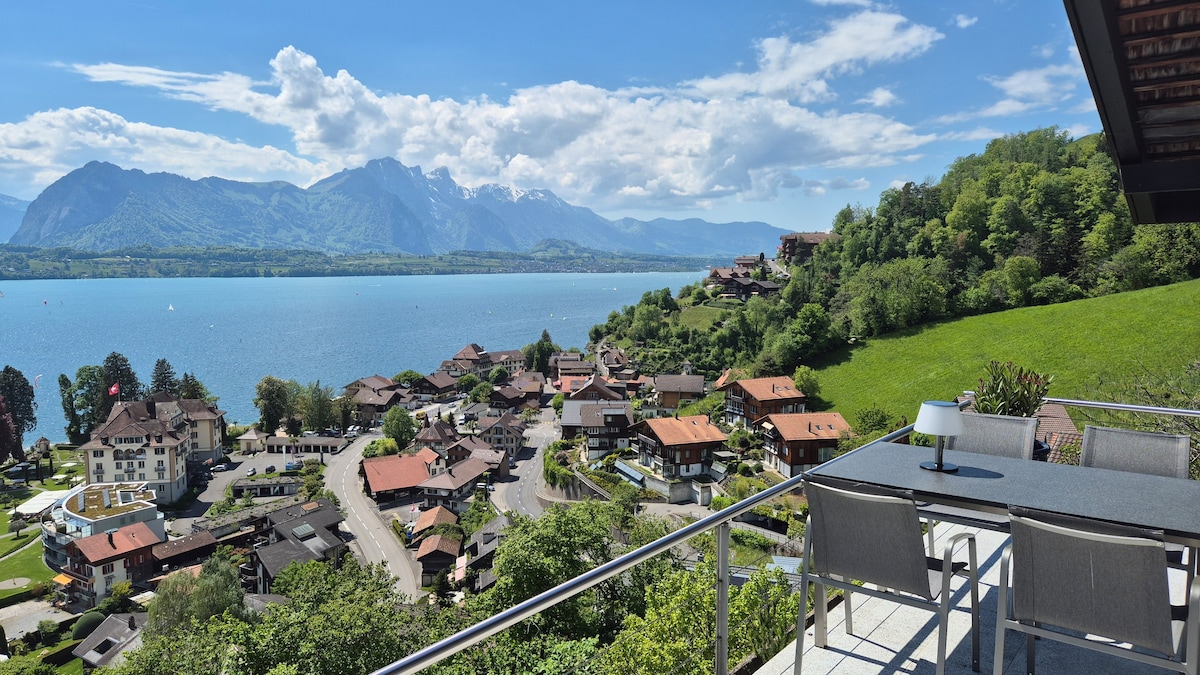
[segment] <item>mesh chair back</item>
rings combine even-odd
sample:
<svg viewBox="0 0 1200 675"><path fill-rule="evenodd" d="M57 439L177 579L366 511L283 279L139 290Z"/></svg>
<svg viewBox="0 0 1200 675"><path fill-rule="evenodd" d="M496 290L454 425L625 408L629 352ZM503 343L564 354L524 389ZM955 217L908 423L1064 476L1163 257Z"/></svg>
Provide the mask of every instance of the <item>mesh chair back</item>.
<svg viewBox="0 0 1200 675"><path fill-rule="evenodd" d="M977 413L964 413L962 417L963 431L960 435L947 438L946 448L953 450L1024 459L1032 459L1038 422L1037 418L1029 418Z"/></svg>
<svg viewBox="0 0 1200 675"><path fill-rule="evenodd" d="M1083 436L1080 460L1081 466L1095 467L1130 472L1181 478L1189 478L1190 440L1187 435L1176 435L1101 427L1086 426Z"/></svg>
<svg viewBox="0 0 1200 675"><path fill-rule="evenodd" d="M916 507L911 496L889 496L846 490L806 481L804 487L810 508L813 568L821 576L835 575L904 591L932 601L935 597L932 591Z"/></svg>
<svg viewBox="0 0 1200 675"><path fill-rule="evenodd" d="M1013 615L1016 620L1037 622L1105 637L1155 650L1169 656L1175 652L1172 629L1165 549L1159 533L1080 519L1013 509L1011 523L1013 580Z"/></svg>

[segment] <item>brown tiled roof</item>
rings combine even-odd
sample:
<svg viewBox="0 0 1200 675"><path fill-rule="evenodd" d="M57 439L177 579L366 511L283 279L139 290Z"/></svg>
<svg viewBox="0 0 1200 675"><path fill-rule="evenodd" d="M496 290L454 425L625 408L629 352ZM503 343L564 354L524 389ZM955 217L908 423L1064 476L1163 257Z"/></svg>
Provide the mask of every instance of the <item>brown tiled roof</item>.
<svg viewBox="0 0 1200 675"><path fill-rule="evenodd" d="M486 472L491 470L487 463L477 458L470 457L453 465L448 470L428 479L421 484L422 488L442 489L454 491L465 485L476 481Z"/></svg>
<svg viewBox="0 0 1200 675"><path fill-rule="evenodd" d="M589 390L594 390L607 400L618 400L623 397L619 394L611 389L607 380L600 375L596 374L588 378L588 380L570 394L569 397L576 400L583 398L582 393Z"/></svg>
<svg viewBox="0 0 1200 675"><path fill-rule="evenodd" d="M472 449L470 453L470 458L479 459L487 463L490 469L498 469L507 459L507 454L502 450L498 450L493 448L490 446Z"/></svg>
<svg viewBox="0 0 1200 675"><path fill-rule="evenodd" d="M475 343L471 343L454 355L453 360L479 361L483 355L487 353L481 346Z"/></svg>
<svg viewBox="0 0 1200 675"><path fill-rule="evenodd" d="M839 412L820 412L813 413L772 414L759 421L758 425L769 424L773 425L783 439L789 441L812 439L838 439L842 432L850 431L850 426Z"/></svg>
<svg viewBox="0 0 1200 675"><path fill-rule="evenodd" d="M1057 449L1065 445L1082 440L1082 436L1071 419L1065 407L1056 403L1044 403L1034 416L1039 419L1036 438L1045 442L1053 449Z"/></svg>
<svg viewBox="0 0 1200 675"><path fill-rule="evenodd" d="M447 447L449 448L460 448L468 454L476 450L492 450L493 448L488 442L477 436L467 436Z"/></svg>
<svg viewBox="0 0 1200 675"><path fill-rule="evenodd" d="M720 390L730 381L733 373L732 369L726 369L714 383L714 390Z"/></svg>
<svg viewBox="0 0 1200 675"><path fill-rule="evenodd" d="M168 559L202 549L208 546L215 546L217 541L214 535L208 530L203 531L175 539L171 539L154 545L152 549L152 556L157 560Z"/></svg>
<svg viewBox="0 0 1200 675"><path fill-rule="evenodd" d="M525 428L525 424L515 415L510 412L506 412L498 417L482 417L477 420L477 428L482 431L495 426L499 426L513 429L519 432L523 432Z"/></svg>
<svg viewBox="0 0 1200 675"><path fill-rule="evenodd" d="M727 436L704 415L646 419L641 423L648 426L663 445L670 446L712 442L723 442L727 440Z"/></svg>
<svg viewBox="0 0 1200 675"><path fill-rule="evenodd" d="M625 427L633 423L634 417L631 401L612 401L610 402L588 403L580 406L580 413L581 427L597 427L606 426L603 418L607 415L621 415L626 418Z"/></svg>
<svg viewBox="0 0 1200 675"><path fill-rule="evenodd" d="M699 375L686 375L664 374L653 377L653 387L660 392L670 392L702 394L704 390L704 377Z"/></svg>
<svg viewBox="0 0 1200 675"><path fill-rule="evenodd" d="M413 528L413 534L416 535L440 524L454 524L458 522L458 516L451 510L441 506L421 512Z"/></svg>
<svg viewBox="0 0 1200 675"><path fill-rule="evenodd" d="M491 359L494 362L498 362L506 360L524 360L524 353L518 349L516 350L502 350L490 353Z"/></svg>
<svg viewBox="0 0 1200 675"><path fill-rule="evenodd" d="M439 552L456 557L458 556L461 548L461 541L442 535L434 535L423 540L418 550L416 557L419 560L424 557L435 552Z"/></svg>
<svg viewBox="0 0 1200 675"><path fill-rule="evenodd" d="M791 379L787 377L781 377L757 378L740 380L735 383L725 384L722 388L727 388L736 384L741 386L748 395L759 401L769 401L806 398L805 394L797 390Z"/></svg>
<svg viewBox="0 0 1200 675"><path fill-rule="evenodd" d="M109 535L105 533L97 534L77 540L74 544L85 559L92 564L104 562L127 554L142 548L150 547L160 542L158 538L145 522L139 522L119 528L112 535L112 543L109 542Z"/></svg>
<svg viewBox="0 0 1200 675"><path fill-rule="evenodd" d="M441 371L435 372L422 378L437 389L442 390L449 388L453 388L456 384L457 380L447 372Z"/></svg>
<svg viewBox="0 0 1200 675"><path fill-rule="evenodd" d="M415 439L418 444L426 444L430 442L439 442L446 445L452 444L461 438L457 431L452 427L439 419L431 424L427 427L421 429L416 436Z"/></svg>
<svg viewBox="0 0 1200 675"><path fill-rule="evenodd" d="M419 453L415 455L396 455L368 458L362 461L363 470L367 481L374 492L414 488L429 478L428 463Z"/></svg>
<svg viewBox="0 0 1200 675"><path fill-rule="evenodd" d="M427 447L423 447L418 451L413 455L420 458L428 464L426 465L434 463L442 457L437 452Z"/></svg>
<svg viewBox="0 0 1200 675"><path fill-rule="evenodd" d="M362 378L347 386L347 388L356 384L360 384L367 388L378 390L394 386L396 384L392 379L376 374L371 376Z"/></svg>

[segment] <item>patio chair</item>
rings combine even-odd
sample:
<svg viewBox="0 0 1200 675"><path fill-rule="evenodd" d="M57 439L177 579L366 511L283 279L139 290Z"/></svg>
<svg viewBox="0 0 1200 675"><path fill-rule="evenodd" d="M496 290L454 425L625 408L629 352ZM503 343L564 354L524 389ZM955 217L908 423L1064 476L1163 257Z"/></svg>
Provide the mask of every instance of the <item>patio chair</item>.
<svg viewBox="0 0 1200 675"><path fill-rule="evenodd" d="M1189 584L1186 606L1170 605L1165 549L1160 532L1023 509L1011 509L1011 536L1001 558L994 666L994 675L1004 672L1004 641L1008 630L1026 633L1026 672L1035 673L1036 636L1194 675L1200 646L1200 631L1195 620L1200 616L1200 588Z"/></svg>
<svg viewBox="0 0 1200 675"><path fill-rule="evenodd" d="M1089 426L1085 427L1081 446L1080 465L1084 466L1185 479L1189 478L1190 440L1189 436Z"/></svg>
<svg viewBox="0 0 1200 675"><path fill-rule="evenodd" d="M963 413L963 431L960 435L947 437L946 448L965 452L1032 460L1036 438L1038 418L975 413ZM926 530L927 534L928 555L934 555L935 550L934 535L934 524L942 520L996 530L1007 530L1007 515L994 515L947 506L921 504L922 515L927 518Z"/></svg>
<svg viewBox="0 0 1200 675"><path fill-rule="evenodd" d="M1187 435L1166 434L1105 427L1095 427L1089 425L1085 427L1081 445L1080 466L1187 479L1189 479L1190 439ZM1194 566L1183 562L1184 547L1177 544L1167 544L1167 562L1173 567L1187 570L1189 586L1194 575Z"/></svg>
<svg viewBox="0 0 1200 675"><path fill-rule="evenodd" d="M851 595L857 593L936 611L939 625L936 673L944 674L948 639L947 630L951 600L950 582L953 574L963 574L969 578L971 603L972 669L979 671L979 611L976 547L973 533L961 533L951 537L941 558L925 557L919 519L911 494L824 478L803 481L810 511L804 538L802 594L807 599L808 582L814 583L814 643L819 648L827 647L827 611L825 589L827 585L843 589L846 634L853 634ZM802 606L798 620L794 673L801 673L804 646L806 608ZM951 559L955 550L964 540L968 545L968 564L956 563ZM854 585L855 581L875 585L876 589Z"/></svg>

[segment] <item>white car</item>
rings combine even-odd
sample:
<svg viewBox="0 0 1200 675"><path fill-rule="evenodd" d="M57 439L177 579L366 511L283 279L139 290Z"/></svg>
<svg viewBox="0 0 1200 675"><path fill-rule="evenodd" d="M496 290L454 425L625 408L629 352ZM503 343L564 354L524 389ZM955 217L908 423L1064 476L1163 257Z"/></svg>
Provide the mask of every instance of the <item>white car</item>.
<svg viewBox="0 0 1200 675"><path fill-rule="evenodd" d="M213 472L222 472L228 470L228 466L225 464L219 464L212 467L211 470Z"/></svg>

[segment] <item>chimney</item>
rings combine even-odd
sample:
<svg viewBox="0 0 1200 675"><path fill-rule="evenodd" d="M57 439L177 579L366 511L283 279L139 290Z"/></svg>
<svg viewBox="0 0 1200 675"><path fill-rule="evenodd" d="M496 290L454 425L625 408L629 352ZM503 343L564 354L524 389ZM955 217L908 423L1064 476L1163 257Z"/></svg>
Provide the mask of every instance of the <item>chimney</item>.
<svg viewBox="0 0 1200 675"><path fill-rule="evenodd" d="M128 626L130 630L136 630L137 626L136 624L135 615L131 613L128 622Z"/></svg>
<svg viewBox="0 0 1200 675"><path fill-rule="evenodd" d="M118 529L111 529L104 531L107 536L108 542L111 547L115 548L114 537L114 533L116 533Z"/></svg>
<svg viewBox="0 0 1200 675"><path fill-rule="evenodd" d="M812 431L812 423L810 420L808 423L808 432L811 433Z"/></svg>

